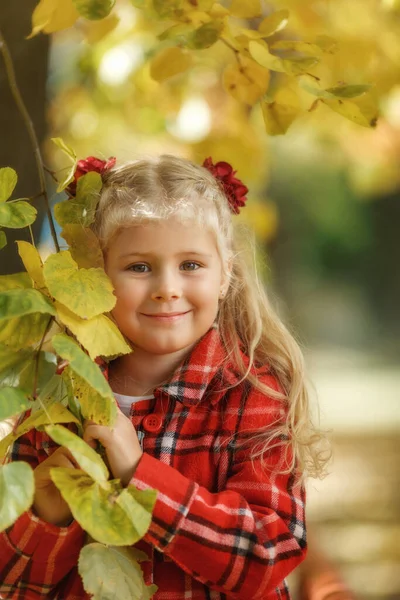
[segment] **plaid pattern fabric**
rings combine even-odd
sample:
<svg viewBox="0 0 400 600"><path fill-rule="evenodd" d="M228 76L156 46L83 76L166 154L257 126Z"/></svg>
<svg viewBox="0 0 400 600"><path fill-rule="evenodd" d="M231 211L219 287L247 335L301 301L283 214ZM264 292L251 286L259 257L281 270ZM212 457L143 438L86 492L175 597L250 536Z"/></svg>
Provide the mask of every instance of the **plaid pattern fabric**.
<svg viewBox="0 0 400 600"><path fill-rule="evenodd" d="M132 481L139 489L155 488L159 491L151 525L144 539L137 545L150 556L142 565L146 582L159 586L153 600L286 600L290 597L284 579L305 558L306 546L304 511L304 491L293 475L275 474L285 459L278 447L268 455L268 472L256 461L251 461L246 443L254 431L269 427L283 416L281 404L255 389L247 382L238 383L238 375L230 364L224 361L226 355L217 330L212 328L199 342L168 384L156 390L154 399L137 402L131 408L132 423L143 436L144 453ZM10 528L0 535L0 598L27 600L42 598L58 598L62 600L86 599L76 567L79 553L84 541L84 533L76 522L63 529L45 523L28 511ZM44 433L33 430L21 438L13 448L12 459L26 460L33 468L55 450L56 446ZM151 412L163 419L162 432L154 433L143 430L143 418ZM277 389L277 382L265 367L259 370L258 377L273 389Z"/></svg>

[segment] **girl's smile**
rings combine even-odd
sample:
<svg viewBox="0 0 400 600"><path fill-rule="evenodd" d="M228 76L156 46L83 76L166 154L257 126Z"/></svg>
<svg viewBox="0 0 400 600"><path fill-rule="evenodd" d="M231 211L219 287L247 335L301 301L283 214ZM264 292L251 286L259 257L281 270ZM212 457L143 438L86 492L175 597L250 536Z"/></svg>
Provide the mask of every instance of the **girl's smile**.
<svg viewBox="0 0 400 600"><path fill-rule="evenodd" d="M184 224L175 219L165 221L131 226L122 230L114 237L106 254L106 270L114 286L117 303L112 313L120 330L132 343L135 351L132 360L142 355L170 355L175 365L177 355L184 355L211 327L217 315L219 297L223 280L222 264L213 234L196 224Z"/></svg>

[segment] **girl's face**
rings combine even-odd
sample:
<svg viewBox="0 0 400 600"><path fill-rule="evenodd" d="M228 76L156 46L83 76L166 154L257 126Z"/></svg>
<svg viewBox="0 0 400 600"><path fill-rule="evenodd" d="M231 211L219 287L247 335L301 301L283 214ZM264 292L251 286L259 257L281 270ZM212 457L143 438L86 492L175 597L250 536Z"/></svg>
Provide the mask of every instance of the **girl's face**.
<svg viewBox="0 0 400 600"><path fill-rule="evenodd" d="M180 353L190 349L210 328L217 316L219 296L224 283L222 265L213 234L197 225L180 223L173 218L166 222L133 226L121 230L112 241L106 255L106 271L114 286L117 303L112 312L120 330L133 344L135 348L154 355L162 355Z"/></svg>

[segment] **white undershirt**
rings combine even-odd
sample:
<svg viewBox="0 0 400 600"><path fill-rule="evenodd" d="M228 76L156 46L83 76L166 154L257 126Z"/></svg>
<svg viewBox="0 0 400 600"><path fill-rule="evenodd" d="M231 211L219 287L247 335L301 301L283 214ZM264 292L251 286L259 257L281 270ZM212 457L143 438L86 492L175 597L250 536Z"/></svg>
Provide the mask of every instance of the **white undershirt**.
<svg viewBox="0 0 400 600"><path fill-rule="evenodd" d="M154 395L142 396L132 396L120 394L114 392L114 396L117 401L119 406L121 410L125 415L129 417L130 413L131 405L142 400L146 400L154 398Z"/></svg>

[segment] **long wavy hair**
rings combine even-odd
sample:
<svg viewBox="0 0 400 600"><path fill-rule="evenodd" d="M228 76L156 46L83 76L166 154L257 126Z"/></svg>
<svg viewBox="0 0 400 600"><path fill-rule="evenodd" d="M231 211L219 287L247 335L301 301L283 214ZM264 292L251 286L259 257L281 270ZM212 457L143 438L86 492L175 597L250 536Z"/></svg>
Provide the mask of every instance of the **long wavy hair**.
<svg viewBox="0 0 400 600"><path fill-rule="evenodd" d="M243 248L243 240L239 241L227 199L220 184L208 170L185 159L169 155L163 156L141 159L111 170L103 175L103 185L93 227L105 252L115 234L122 229L143 222L161 221L173 217L189 223L196 222L214 233L217 247L229 285L228 291L220 303L217 319L221 336L228 351L228 360L234 362L241 376L241 381L246 380L258 389L283 403L285 417L266 430L254 432L252 439L252 457L264 460L273 449L283 446L287 449L283 472L295 471L300 476L322 476L326 460L326 452L322 450L320 442L325 438L314 425L311 418L303 357L299 346L270 304L265 287L258 278L252 247L248 253ZM267 365L279 384L279 391L269 388L257 378L256 371L260 365ZM243 360L243 350L249 361Z"/></svg>

